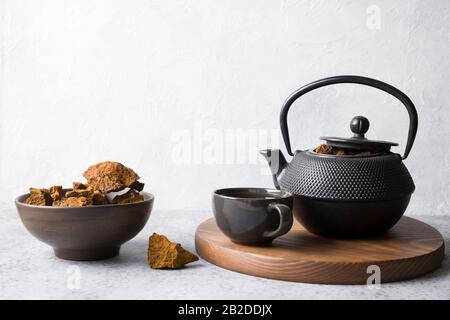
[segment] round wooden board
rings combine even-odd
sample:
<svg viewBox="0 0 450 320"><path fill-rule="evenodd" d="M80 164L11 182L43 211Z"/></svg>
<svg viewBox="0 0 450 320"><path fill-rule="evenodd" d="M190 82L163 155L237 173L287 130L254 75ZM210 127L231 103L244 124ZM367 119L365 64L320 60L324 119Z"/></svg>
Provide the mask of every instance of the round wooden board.
<svg viewBox="0 0 450 320"><path fill-rule="evenodd" d="M380 268L381 282L390 282L414 278L432 271L439 267L444 257L444 241L442 235L434 228L418 220L408 217L403 217L390 231L381 236L368 239L348 240L324 238L311 234L296 222L289 233L275 240L272 245L260 247L243 246L231 242L217 227L214 219L210 219L200 224L196 231L195 240L197 253L206 260L223 268L255 276L274 279L299 282L325 284L366 284L373 271L368 270L368 266L375 265Z"/></svg>

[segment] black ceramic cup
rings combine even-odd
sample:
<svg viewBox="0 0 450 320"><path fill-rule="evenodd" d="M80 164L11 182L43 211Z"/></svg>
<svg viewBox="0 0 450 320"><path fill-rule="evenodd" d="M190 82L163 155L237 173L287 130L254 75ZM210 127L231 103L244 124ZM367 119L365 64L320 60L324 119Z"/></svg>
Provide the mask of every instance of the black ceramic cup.
<svg viewBox="0 0 450 320"><path fill-rule="evenodd" d="M220 189L213 192L212 206L216 222L221 231L232 241L239 244L248 245L261 245L269 243L274 239L286 233L291 229L293 222L292 208L293 202L293 198L291 194L281 190L261 188L228 188L226 189Z"/></svg>

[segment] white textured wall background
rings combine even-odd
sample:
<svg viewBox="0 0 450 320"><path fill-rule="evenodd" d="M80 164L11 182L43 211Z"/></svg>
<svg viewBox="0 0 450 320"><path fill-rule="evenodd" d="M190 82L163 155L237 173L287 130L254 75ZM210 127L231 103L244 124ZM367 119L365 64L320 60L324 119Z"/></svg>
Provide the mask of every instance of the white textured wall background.
<svg viewBox="0 0 450 320"><path fill-rule="evenodd" d="M416 143L406 164L414 177L417 187L408 214L450 215L450 106L450 2L439 0L322 0L298 1L186 0L76 1L0 0L0 195L2 202L12 203L13 198L31 186L42 186L79 180L83 169L95 162L107 159L120 161L136 169L149 189L157 196L157 208L209 208L211 189L224 186L271 185L271 178L261 174L262 164L174 163L172 133L186 128L194 136L194 126L200 124L204 130L217 129L216 133L239 129L278 130L278 115L282 102L297 87L323 77L340 74L358 74L373 77L393 84L409 95L418 108L420 123ZM403 152L407 131L407 113L397 101L373 89L349 85L320 89L297 103L291 113L292 140L299 149L319 144L318 136L328 134L349 135L348 123L353 115L364 114L372 121L369 137L398 141ZM369 29L366 24L370 4L381 8L380 30ZM273 140L252 147L251 151L278 143ZM243 148L231 146L237 152Z"/></svg>

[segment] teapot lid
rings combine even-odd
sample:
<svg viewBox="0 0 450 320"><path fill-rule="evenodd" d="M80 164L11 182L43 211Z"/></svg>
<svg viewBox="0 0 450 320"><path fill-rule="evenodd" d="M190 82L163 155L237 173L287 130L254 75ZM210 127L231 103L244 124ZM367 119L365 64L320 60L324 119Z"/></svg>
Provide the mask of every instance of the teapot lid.
<svg viewBox="0 0 450 320"><path fill-rule="evenodd" d="M320 137L321 140L325 140L328 145L339 148L361 150L368 150L378 152L385 152L389 151L392 146L398 146L398 144L393 142L386 141L372 140L365 138L365 133L369 130L370 123L368 119L362 116L355 116L350 123L350 130L354 133L353 137L348 138L332 137Z"/></svg>

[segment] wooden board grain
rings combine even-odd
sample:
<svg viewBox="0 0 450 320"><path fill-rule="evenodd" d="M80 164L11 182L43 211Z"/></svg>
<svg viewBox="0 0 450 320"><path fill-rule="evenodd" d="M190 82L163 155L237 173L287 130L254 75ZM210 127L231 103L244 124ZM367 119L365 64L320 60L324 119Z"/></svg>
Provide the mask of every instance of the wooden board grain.
<svg viewBox="0 0 450 320"><path fill-rule="evenodd" d="M206 260L223 268L255 276L274 279L299 282L325 284L366 284L369 276L368 267L374 264L380 268L381 282L390 282L414 278L430 272L439 267L444 257L444 241L442 235L434 228L418 220L408 217L403 217L391 230L383 235L374 238L353 240L324 238L311 234L296 222L289 233L275 240L272 245L260 247L243 246L231 242L217 227L214 219L210 219L200 224L196 231L195 240L197 253Z"/></svg>

